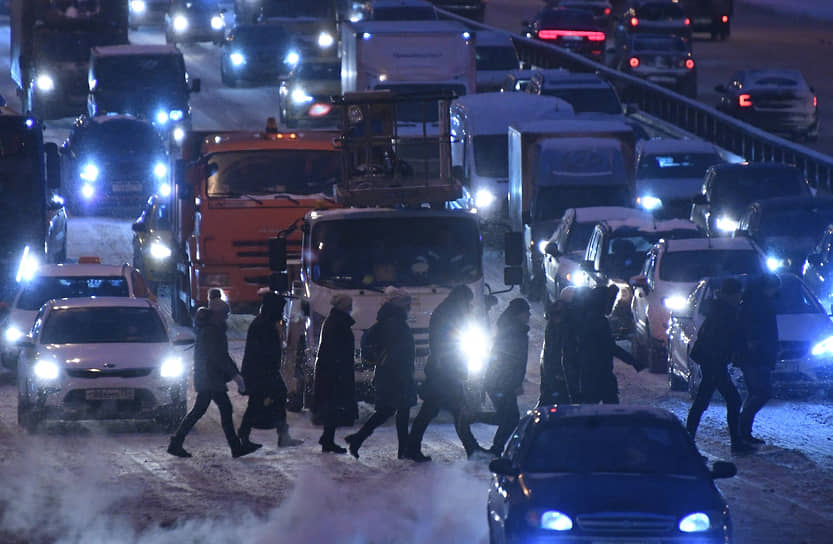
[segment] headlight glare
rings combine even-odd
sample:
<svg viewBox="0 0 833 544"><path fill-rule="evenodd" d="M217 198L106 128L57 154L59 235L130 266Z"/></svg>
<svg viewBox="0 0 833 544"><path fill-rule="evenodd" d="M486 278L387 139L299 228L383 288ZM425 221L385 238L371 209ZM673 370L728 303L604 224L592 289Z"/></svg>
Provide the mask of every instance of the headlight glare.
<svg viewBox="0 0 833 544"><path fill-rule="evenodd" d="M231 60L232 65L236 66L240 66L246 63L246 58L242 53L234 52L229 55L230 62Z"/></svg>
<svg viewBox="0 0 833 544"><path fill-rule="evenodd" d="M548 244L549 240L543 239L545 240L540 240L537 244L537 248L539 252L543 255L544 254L546 254L546 248Z"/></svg>
<svg viewBox="0 0 833 544"><path fill-rule="evenodd" d="M645 195L637 198L637 203L639 206L647 211L653 211L662 207L662 200L656 197L648 195Z"/></svg>
<svg viewBox="0 0 833 544"><path fill-rule="evenodd" d="M165 360L164 360L160 368L160 375L164 378L177 378L183 376L185 369L182 360L177 357L171 357Z"/></svg>
<svg viewBox="0 0 833 544"><path fill-rule="evenodd" d="M831 336L814 345L811 351L813 356L821 356L833 354L833 336Z"/></svg>
<svg viewBox="0 0 833 544"><path fill-rule="evenodd" d="M740 223L736 220L726 216L722 216L717 219L716 223L716 227L720 230L726 232L733 232L737 230Z"/></svg>
<svg viewBox="0 0 833 544"><path fill-rule="evenodd" d="M163 178L167 173L167 167L163 162L158 162L154 165L153 174L158 178Z"/></svg>
<svg viewBox="0 0 833 544"><path fill-rule="evenodd" d="M211 18L210 25L213 30L218 31L224 28L225 22L223 18L220 15L216 15Z"/></svg>
<svg viewBox="0 0 833 544"><path fill-rule="evenodd" d="M475 198L475 206L479 208L488 208L495 201L495 197L493 193L487 189L481 189L476 192Z"/></svg>
<svg viewBox="0 0 833 544"><path fill-rule="evenodd" d="M59 375L59 367L54 361L39 359L36 362L33 368L34 375L39 379L45 381L51 381L56 379Z"/></svg>
<svg viewBox="0 0 833 544"><path fill-rule="evenodd" d="M185 134L184 128L178 127L174 129L173 133L173 137L176 143L181 143L184 138Z"/></svg>
<svg viewBox="0 0 833 544"><path fill-rule="evenodd" d="M130 5L130 9L135 13L140 14L145 12L147 7L145 0L131 0Z"/></svg>
<svg viewBox="0 0 833 544"><path fill-rule="evenodd" d="M155 119L158 124L162 125L166 124L169 120L169 113L165 111L160 111L156 113Z"/></svg>
<svg viewBox="0 0 833 544"><path fill-rule="evenodd" d="M543 512L540 517L540 526L542 529L554 531L570 531L573 527L573 523L570 517L559 511L552 510Z"/></svg>
<svg viewBox="0 0 833 544"><path fill-rule="evenodd" d="M184 112L181 110L171 110L170 114L169 115L170 120L176 122L181 121L184 117Z"/></svg>
<svg viewBox="0 0 833 544"><path fill-rule="evenodd" d="M30 281L35 275L39 267L39 263L37 257L33 255L29 247L30 246L25 246L18 268L16 279L17 282L26 281Z"/></svg>
<svg viewBox="0 0 833 544"><path fill-rule="evenodd" d="M476 324L470 324L462 329L459 335L459 346L461 351L465 357L468 367L469 373L477 373L482 370L488 357L490 340L484 329L480 326Z"/></svg>
<svg viewBox="0 0 833 544"><path fill-rule="evenodd" d="M303 88L297 87L292 91L291 96L292 101L297 104L306 103L310 102L314 99L306 93Z"/></svg>
<svg viewBox="0 0 833 544"><path fill-rule="evenodd" d="M44 92L50 92L54 90L55 86L54 81L50 75L44 74L37 76L36 85L38 89Z"/></svg>
<svg viewBox="0 0 833 544"><path fill-rule="evenodd" d="M14 325L8 327L5 331L4 335L6 342L10 344L14 344L18 342L24 335L22 331Z"/></svg>
<svg viewBox="0 0 833 544"><path fill-rule="evenodd" d="M161 242L157 241L153 241L150 246L150 254L152 258L159 260L165 259L170 257L172 253L171 249Z"/></svg>
<svg viewBox="0 0 833 544"><path fill-rule="evenodd" d="M680 295L671 295L673 296L664 297L662 300L664 306L668 309L672 311L678 311L684 309L687 305L687 298Z"/></svg>
<svg viewBox="0 0 833 544"><path fill-rule="evenodd" d="M159 187L158 192L159 195L166 198L170 196L171 192L171 188L170 184L166 183L162 183Z"/></svg>
<svg viewBox="0 0 833 544"><path fill-rule="evenodd" d="M187 29L189 25L188 20L185 16L181 14L176 14L173 19L173 27L175 31L179 32L183 32Z"/></svg>
<svg viewBox="0 0 833 544"><path fill-rule="evenodd" d="M300 56L298 52L293 50L289 51L285 57L284 62L288 65L294 67L300 62Z"/></svg>
<svg viewBox="0 0 833 544"><path fill-rule="evenodd" d="M320 48L327 48L332 47L335 41L332 35L328 32L321 32L318 36L317 42Z"/></svg>
<svg viewBox="0 0 833 544"><path fill-rule="evenodd" d="M86 182L81 189L81 194L83 198L88 200L92 198L95 194L95 190L94 186Z"/></svg>
<svg viewBox="0 0 833 544"><path fill-rule="evenodd" d="M687 533L708 531L711 527L709 516L705 513L701 512L693 513L686 516L681 519L678 526L680 531Z"/></svg>
<svg viewBox="0 0 833 544"><path fill-rule="evenodd" d="M766 265L768 269L772 272L774 272L778 270L784 266L784 260L773 256L767 256L766 261Z"/></svg>
<svg viewBox="0 0 833 544"><path fill-rule="evenodd" d="M98 168L95 164L91 163L86 163L82 168L79 177L83 180L87 181L92 182L96 181L100 173Z"/></svg>

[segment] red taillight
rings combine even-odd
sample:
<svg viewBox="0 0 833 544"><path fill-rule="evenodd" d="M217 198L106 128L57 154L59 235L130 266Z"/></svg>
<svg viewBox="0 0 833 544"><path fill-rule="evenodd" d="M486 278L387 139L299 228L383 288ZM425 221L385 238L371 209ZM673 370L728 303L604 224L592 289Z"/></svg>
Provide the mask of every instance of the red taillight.
<svg viewBox="0 0 833 544"><path fill-rule="evenodd" d="M695 64L693 60L694 59L686 59L685 62L685 67L690 70L694 68Z"/></svg>
<svg viewBox="0 0 833 544"><path fill-rule="evenodd" d="M540 30L537 36L541 39L549 39L553 40L568 36L574 36L587 38L590 41L605 41L606 38L604 32L592 31L557 30Z"/></svg>
<svg viewBox="0 0 833 544"><path fill-rule="evenodd" d="M813 96L812 102L813 106L813 107L817 107L818 102L817 100L817 96Z"/></svg>
<svg viewBox="0 0 833 544"><path fill-rule="evenodd" d="M611 11L611 9L609 8L605 8L604 11L604 15L610 15Z"/></svg>
<svg viewBox="0 0 833 544"><path fill-rule="evenodd" d="M632 27L637 27L639 22L637 17L632 17L629 22Z"/></svg>
<svg viewBox="0 0 833 544"><path fill-rule="evenodd" d="M689 18L685 18L684 23L687 26L691 24L691 20Z"/></svg>
<svg viewBox="0 0 833 544"><path fill-rule="evenodd" d="M723 17L722 15L721 21L724 23L728 23L729 19L728 15L724 15Z"/></svg>
<svg viewBox="0 0 833 544"><path fill-rule="evenodd" d="M639 66L640 62L638 58L636 57L631 57L629 60L629 64L631 68L636 68Z"/></svg>
<svg viewBox="0 0 833 544"><path fill-rule="evenodd" d="M750 107L752 106L752 102L751 97L749 94L743 94L739 95L738 100L739 107Z"/></svg>

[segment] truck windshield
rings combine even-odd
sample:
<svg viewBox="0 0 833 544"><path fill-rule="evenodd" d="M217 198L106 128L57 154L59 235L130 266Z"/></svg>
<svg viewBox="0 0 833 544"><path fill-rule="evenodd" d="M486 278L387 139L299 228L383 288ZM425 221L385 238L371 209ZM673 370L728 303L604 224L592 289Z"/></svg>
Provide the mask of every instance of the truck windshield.
<svg viewBox="0 0 833 544"><path fill-rule="evenodd" d="M208 159L208 168L209 174L207 188L208 196L220 198L239 195L266 195L278 193L305 195L330 192L333 185L340 177L341 170L340 153L336 151L300 151L296 149L281 150L220 152L211 154Z"/></svg>
<svg viewBox="0 0 833 544"><path fill-rule="evenodd" d="M508 137L505 133L496 135L483 135L474 137L473 146L475 163L477 174L481 176L496 178L508 178L508 160L507 145Z"/></svg>
<svg viewBox="0 0 833 544"><path fill-rule="evenodd" d="M157 89L161 87L168 89L184 89L185 83L185 73L184 62L181 56L173 55L116 55L107 57L99 57L94 59L94 72L97 88L110 89Z"/></svg>
<svg viewBox="0 0 833 544"><path fill-rule="evenodd" d="M480 236L476 222L468 217L454 218L430 216L423 218L414 217L404 218L385 217L322 222L314 226L311 235L312 260L311 279L318 284L334 288L382 288L388 285L407 286L438 285L446 286L472 282L482 278Z"/></svg>
<svg viewBox="0 0 833 544"><path fill-rule="evenodd" d="M611 185L605 186L591 185L589 186L561 186L541 187L533 204L532 216L534 221L545 221L559 219L568 208L574 208L594 206L629 206L631 201L630 192L628 185Z"/></svg>
<svg viewBox="0 0 833 544"><path fill-rule="evenodd" d="M58 310L51 313L43 326L41 340L42 344L131 343L162 343L168 341L167 332L157 312L150 308L124 307L89 307Z"/></svg>
<svg viewBox="0 0 833 544"><path fill-rule="evenodd" d="M45 62L54 61L62 62L67 61L88 62L90 57L90 51L93 46L100 45L100 40L95 35L88 33L78 33L61 31L42 27L35 34L34 46L37 58Z"/></svg>
<svg viewBox="0 0 833 544"><path fill-rule="evenodd" d="M425 102L416 101L412 102L401 102L396 105L396 119L398 123L437 123L439 119L439 109L438 102ZM375 90L390 90L395 94L415 94L452 92L457 96L464 96L466 92L464 85L408 84L392 84L388 85L376 85Z"/></svg>
<svg viewBox="0 0 833 544"><path fill-rule="evenodd" d="M649 155L640 160L637 172L637 179L644 179L659 178L670 179L703 178L708 167L723 162L719 155L715 153L664 153L655 155Z"/></svg>
<svg viewBox="0 0 833 544"><path fill-rule="evenodd" d="M86 152L94 152L112 156L139 155L155 155L164 156L165 150L162 140L152 125L141 121L112 119L92 126L80 135L79 147Z"/></svg>

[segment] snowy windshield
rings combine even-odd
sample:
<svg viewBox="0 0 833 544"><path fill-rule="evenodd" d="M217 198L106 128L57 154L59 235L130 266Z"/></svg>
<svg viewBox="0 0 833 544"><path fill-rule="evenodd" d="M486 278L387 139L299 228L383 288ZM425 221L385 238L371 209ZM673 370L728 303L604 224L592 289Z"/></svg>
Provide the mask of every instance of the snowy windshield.
<svg viewBox="0 0 833 544"><path fill-rule="evenodd" d="M159 343L168 341L166 330L157 312L151 308L125 307L87 307L62 309L51 312L43 326L41 337L41 344L130 343Z"/></svg>
<svg viewBox="0 0 833 544"><path fill-rule="evenodd" d="M17 304L18 309L28 311L36 311L47 301L53 299L74 298L96 296L115 296L126 297L130 296L129 287L126 277L120 276L66 277L42 276L33 279L23 288Z"/></svg>
<svg viewBox="0 0 833 544"><path fill-rule="evenodd" d="M618 421L612 418L590 417L571 419L544 426L536 435L521 466L526 473L607 473L658 474L700 476L707 473L698 453L681 427L656 422Z"/></svg>
<svg viewBox="0 0 833 544"><path fill-rule="evenodd" d="M507 134L499 134L497 135L482 135L474 137L473 142L474 157L477 174L484 177L501 178L508 178L508 138Z"/></svg>
<svg viewBox="0 0 833 544"><path fill-rule="evenodd" d="M302 151L295 149L285 150L220 152L210 155L208 159L208 169L209 173L207 189L209 197L231 197L245 195L266 195L280 193L303 195L331 192L333 184L339 179L341 170L340 153L336 151Z"/></svg>
<svg viewBox="0 0 833 544"><path fill-rule="evenodd" d="M759 274L763 272L759 254L752 250L729 250L705 249L703 250L677 251L666 252L662 257L660 265L660 279L664 281L694 283L706 277L745 274Z"/></svg>
<svg viewBox="0 0 833 544"><path fill-rule="evenodd" d="M678 179L683 178L703 178L708 167L723 162L719 155L715 153L663 153L654 155L645 155L639 162L637 173L637 179L666 178Z"/></svg>
<svg viewBox="0 0 833 544"><path fill-rule="evenodd" d="M518 68L519 64L518 58L514 48L510 46L479 46L475 48L476 54L476 70L514 70Z"/></svg>
<svg viewBox="0 0 833 544"><path fill-rule="evenodd" d="M311 276L314 282L333 288L382 288L388 285L406 286L435 285L448 286L476 281L482 277L480 237L476 222L466 218L411 217L407 218L386 217L322 222L314 226L311 234L312 262Z"/></svg>

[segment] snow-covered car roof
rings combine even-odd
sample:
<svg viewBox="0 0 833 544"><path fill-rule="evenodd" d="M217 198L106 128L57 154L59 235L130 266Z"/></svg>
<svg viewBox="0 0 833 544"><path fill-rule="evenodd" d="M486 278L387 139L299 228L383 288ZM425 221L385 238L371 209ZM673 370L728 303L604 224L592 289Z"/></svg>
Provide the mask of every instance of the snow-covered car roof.
<svg viewBox="0 0 833 544"><path fill-rule="evenodd" d="M707 251L710 250L756 250L751 241L745 238L711 237L713 238L694 238L688 239L666 240L665 252L701 250Z"/></svg>
<svg viewBox="0 0 833 544"><path fill-rule="evenodd" d="M173 44L165 45L137 45L130 44L126 45L98 46L91 49L92 53L97 56L121 56L144 55L181 55L181 51Z"/></svg>
<svg viewBox="0 0 833 544"><path fill-rule="evenodd" d="M614 220L632 217L637 218L646 217L648 213L638 209L612 206L601 206L597 207L591 207L573 208L575 215L575 222L582 223L593 222L597 222L605 220Z"/></svg>
<svg viewBox="0 0 833 544"><path fill-rule="evenodd" d="M39 267L36 276L57 277L85 277L90 276L105 277L109 276L114 277L126 276L127 269L127 265L113 265L86 263L81 264L75 263L69 264L44 264Z"/></svg>
<svg viewBox="0 0 833 544"><path fill-rule="evenodd" d="M94 307L120 307L143 308L157 308L153 302L146 298L118 297L86 297L78 298L54 299L48 302L52 309L64 309Z"/></svg>
<svg viewBox="0 0 833 544"><path fill-rule="evenodd" d="M671 413L665 410L648 406L634 406L607 404L594 405L588 404L580 405L560 405L549 407L545 406L537 408L529 413L538 412L546 418L553 419L561 419L579 417L631 417L658 420L679 424L679 420Z"/></svg>
<svg viewBox="0 0 833 544"><path fill-rule="evenodd" d="M567 101L555 97L516 92L491 92L465 95L453 101L453 106L462 111L465 115L475 135L484 134L506 134L509 125L520 121L540 119L562 119L572 115L574 109Z"/></svg>
<svg viewBox="0 0 833 544"><path fill-rule="evenodd" d="M718 153L717 147L710 143L702 140L690 139L683 139L657 138L656 139L642 140L637 143L637 153Z"/></svg>
<svg viewBox="0 0 833 544"><path fill-rule="evenodd" d="M658 221L654 221L651 215L646 213L644 216L633 216L626 218L605 221L608 226L613 230L625 228L631 229L643 232L665 232L677 230L688 230L693 231L692 234L699 232L698 227L691 221L684 219L671 219Z"/></svg>

